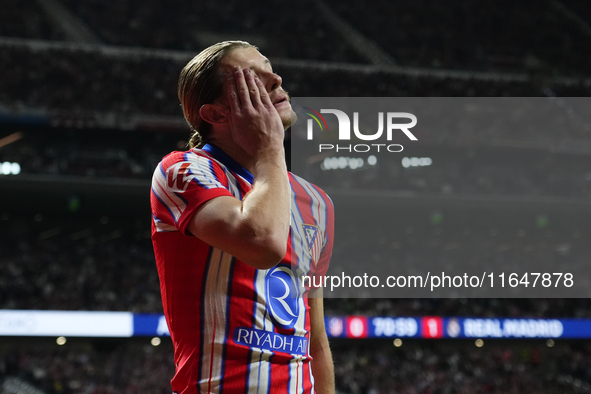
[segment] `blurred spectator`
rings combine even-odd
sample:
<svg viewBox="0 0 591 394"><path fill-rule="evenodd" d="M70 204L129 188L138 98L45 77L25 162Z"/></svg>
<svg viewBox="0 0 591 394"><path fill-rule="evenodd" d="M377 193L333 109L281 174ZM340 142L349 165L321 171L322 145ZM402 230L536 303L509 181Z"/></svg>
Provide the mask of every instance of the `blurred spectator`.
<svg viewBox="0 0 591 394"><path fill-rule="evenodd" d="M587 162L585 155L562 155L536 150L514 150L507 148L485 149L480 150L467 148L461 149L447 147L442 144L435 149L431 146L424 146L420 148L431 161L429 165L412 167L407 162L411 160L401 153L394 157L390 154L378 155L377 163L373 166L367 164L367 155L351 154L347 152L331 153L324 158L309 164L308 179L324 188L340 190L385 190L398 192L407 191L424 194L441 195L480 195L547 196L587 198L591 197L591 167ZM324 161L331 163L331 157L361 156L364 161L363 167L359 168L334 169L330 164L327 170Z"/></svg>
<svg viewBox="0 0 591 394"><path fill-rule="evenodd" d="M105 394L126 393L159 394L170 392L170 380L174 373L173 349L169 346L154 347L149 345L111 346L101 349L93 349L88 346L73 346L68 345L64 348L51 349L47 346L30 347L20 346L18 350L12 350L3 355L4 371L0 372L0 377L15 377L23 380L42 390L47 394Z"/></svg>
<svg viewBox="0 0 591 394"><path fill-rule="evenodd" d="M36 1L3 0L2 5L2 11L0 14L0 36L52 40L63 40L64 36L60 29L56 27L54 23L39 6Z"/></svg>
<svg viewBox="0 0 591 394"><path fill-rule="evenodd" d="M362 58L353 51L347 41L337 34L315 10L316 6L311 0L304 0L287 4L276 0L243 2L235 0L220 2L210 1L197 3L187 0L172 0L165 2L154 0L143 1L133 0L125 0L114 2L106 0L94 0L81 2L73 0L64 0L66 4L98 33L106 43L118 45L151 47L192 51L197 52L216 41L233 39L250 41L261 49L266 56L275 57L354 62L363 62Z"/></svg>
<svg viewBox="0 0 591 394"><path fill-rule="evenodd" d="M377 163L372 166L367 163L368 154L331 153L308 164L306 178L324 188L335 190L384 190L400 192L407 191L429 195L548 196L575 198L591 198L591 169L585 155L556 153L538 149L486 148L486 138L480 138L485 130L458 132L454 129L453 133L438 132L436 141L425 143L417 149L432 160L429 166L411 166L402 160L406 155L386 153L377 157ZM93 178L132 178L149 180L158 162L172 150L186 150L185 139L190 133L152 133L145 131L127 132L102 131L99 138L82 131L33 130L21 132L22 139L3 148L0 152L0 162L19 162L22 174L81 176ZM361 168L326 169L325 160L331 160L331 156L350 156L358 156L365 161ZM460 146L469 140L477 141L484 146ZM519 133L514 140L526 139ZM552 133L548 132L549 142ZM542 135L535 142L541 141Z"/></svg>
<svg viewBox="0 0 591 394"><path fill-rule="evenodd" d="M517 345L513 346L491 345L489 341L484 348L469 348L456 343L453 347L423 341L418 344L396 348L392 346L366 345L349 346L334 350L335 368L337 391L341 393L362 394L401 393L405 394L418 393L454 393L463 394L488 393L501 394L505 393L518 394L533 392L540 393L572 393L589 389L591 371L584 361L590 354L589 346L580 347L575 346L547 351Z"/></svg>
<svg viewBox="0 0 591 394"><path fill-rule="evenodd" d="M532 1L488 0L474 2L466 0L454 0L443 2L434 2L427 0L406 0L398 1L380 0L372 2L370 6L354 1L327 0L333 8L370 39L374 40L394 57L400 65L406 66L497 71L527 71L588 76L589 64L586 54L591 48L591 43L587 34L562 13L550 2L541 3ZM588 2L581 1L567 2L577 4L571 12L584 8L589 16Z"/></svg>
<svg viewBox="0 0 591 394"><path fill-rule="evenodd" d="M101 218L95 221L81 218L38 215L31 220L22 215L10 215L4 212L1 216L3 242L0 246L0 266L4 270L0 280L0 309L87 310L127 311L149 313L162 313L159 284L147 223L143 220L133 222ZM479 266L532 266L545 261L566 262L571 266L585 263L591 250L588 234L554 231L499 228L490 229L483 225L468 228L463 226L433 227L400 224L388 231L377 227L361 232L349 227L339 228L329 272L354 272L353 268L364 260L364 269L375 266L412 264L417 261L428 261L435 267L445 267L452 262L476 261ZM564 317L591 318L591 305L588 299L328 299L326 303L326 315L359 314L385 316L418 316L422 315L504 317Z"/></svg>
<svg viewBox="0 0 591 394"><path fill-rule="evenodd" d="M336 389L338 394L375 394L398 393L519 394L532 392L544 394L588 392L590 388L591 370L587 361L591 355L589 344L563 344L550 349L522 342L511 344L487 341L484 347L476 348L468 342L456 342L453 347L445 343L424 341L395 348L389 342L379 341L348 340L347 342L333 342L332 349L335 366ZM112 344L110 348L94 348L68 345L57 349L48 345L4 351L1 362L4 367L0 372L0 377L17 377L31 383L48 394L67 394L164 393L170 390L169 381L174 371L172 346L167 341L158 347L139 345L140 339L123 344Z"/></svg>
<svg viewBox="0 0 591 394"><path fill-rule="evenodd" d="M83 220L72 222L55 218L39 223L51 226L34 235L26 235L38 223L34 220L29 222L14 218L9 220L11 231L3 237L11 240L0 247L0 265L5 273L0 279L0 309L96 310L162 313L158 276L147 225L133 227L125 224L107 224L109 219L101 218L99 222L90 223ZM144 231L138 231L142 226Z"/></svg>
<svg viewBox="0 0 591 394"><path fill-rule="evenodd" d="M107 56L91 51L53 50L34 50L24 47L3 47L0 53L0 68L13 70L10 74L0 75L0 105L16 109L26 107L66 110L74 113L82 111L109 112L124 114L136 113L154 115L165 115L182 117L176 93L176 86L179 73L187 60L173 60L155 57ZM547 95L530 81L508 81L457 79L428 76L394 74L382 72L361 73L353 71L324 70L293 68L283 65L274 68L283 77L285 88L294 96L359 96L372 97L389 96L393 97L448 96L468 97L473 96L491 97L500 96L531 97ZM578 86L552 85L553 94L583 96L589 95L589 88L582 83Z"/></svg>
<svg viewBox="0 0 591 394"><path fill-rule="evenodd" d="M93 52L62 50L51 50L35 51L22 47L4 47L0 53L0 68L12 71L0 76L0 103L10 108L31 107L68 110L73 113L81 111L112 112L119 114L139 113L155 115L175 115L182 117L176 94L177 79L184 63L156 58L114 58Z"/></svg>

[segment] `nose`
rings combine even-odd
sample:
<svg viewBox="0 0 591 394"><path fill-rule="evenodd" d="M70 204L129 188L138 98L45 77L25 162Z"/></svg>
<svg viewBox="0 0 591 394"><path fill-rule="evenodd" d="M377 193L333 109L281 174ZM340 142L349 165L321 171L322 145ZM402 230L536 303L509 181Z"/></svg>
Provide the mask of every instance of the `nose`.
<svg viewBox="0 0 591 394"><path fill-rule="evenodd" d="M265 86L268 92L270 92L277 89L281 87L282 83L282 79L278 74L271 72L267 73L266 72L262 79Z"/></svg>

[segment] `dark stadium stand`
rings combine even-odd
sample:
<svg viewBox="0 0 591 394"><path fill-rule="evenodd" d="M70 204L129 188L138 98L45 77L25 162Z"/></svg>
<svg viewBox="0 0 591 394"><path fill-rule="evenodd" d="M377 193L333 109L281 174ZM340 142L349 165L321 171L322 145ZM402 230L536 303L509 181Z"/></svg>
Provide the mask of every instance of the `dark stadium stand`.
<svg viewBox="0 0 591 394"><path fill-rule="evenodd" d="M372 166L367 164L367 155L351 154L352 157L361 156L365 161L363 168L339 170L323 169L324 160L319 160L312 165L308 178L324 187L335 189L360 190L386 190L399 192L406 191L417 193L451 195L517 195L570 197L587 198L591 197L591 173L585 155L563 155L537 150L497 148L498 149L451 148L437 144L436 148L420 147L413 147L413 152L419 152L433 161L431 165L411 167L402 161L404 157L413 156L412 152L395 159L385 157ZM337 153L326 154L326 158L349 156L349 152Z"/></svg>
<svg viewBox="0 0 591 394"><path fill-rule="evenodd" d="M34 1L23 2L18 0L4 0L2 7L2 12L0 15L0 36L29 38L33 39L58 40L64 39L63 33L52 22L48 16L38 4Z"/></svg>
<svg viewBox="0 0 591 394"><path fill-rule="evenodd" d="M2 46L0 66L15 71L0 76L0 114L8 118L40 113L52 124L74 127L107 127L128 129L131 118L139 116L162 116L165 121L158 120L153 128L181 130L187 133L176 96L176 81L182 65L191 55L171 58L142 54L102 53L92 49L31 47L19 44ZM337 67L301 69L282 61L275 68L283 76L286 88L295 96L387 96L398 97L443 96L470 97L523 96L527 97L554 96L588 96L590 85L583 80L574 80L567 83L559 80L548 80L541 85L535 80L512 78L504 80L499 77L491 78L418 74L394 71L362 71ZM547 127L534 133L513 133L510 129L466 130L458 131L444 128L435 135L428 136L428 142L461 145L488 145L491 139L524 141L534 145L545 144L548 148L565 143L581 148L580 140L588 137L588 131ZM28 123L32 120L24 119L19 121Z"/></svg>
<svg viewBox="0 0 591 394"><path fill-rule="evenodd" d="M222 2L202 2L198 3L185 0L176 0L165 3L153 0L147 1L127 0L114 3L109 1L99 0L81 2L66 0L66 4L98 33L107 44L137 46L197 51L213 43L212 40L235 39L234 37L245 37L269 56L334 61L363 62L363 58L356 54L349 44L330 28L315 11L314 2L307 0L291 3L287 8L279 1L259 1L246 3L234 0Z"/></svg>
<svg viewBox="0 0 591 394"><path fill-rule="evenodd" d="M99 225L92 227L76 223L77 227L62 225L60 221L48 219L52 221L47 229L35 236L21 235L10 244L2 246L1 266L6 270L0 281L2 290L0 309L93 310L152 312L162 312L162 307L159 290L159 284L150 240L145 231L138 238L117 228L107 231Z"/></svg>
<svg viewBox="0 0 591 394"><path fill-rule="evenodd" d="M365 161L362 168L337 170L325 169L323 161L337 155L333 153L310 164L307 178L325 188L340 190L380 190L418 193L427 195L506 196L549 196L569 198L589 198L591 194L591 174L585 154L558 153L543 149L521 149L501 147L485 148L486 138L474 142L474 147L449 146L450 142L460 146L464 140L457 133L451 132L444 136L437 135L443 142L430 142L411 147L394 158L380 156L377 165L367 165L367 154L357 155ZM90 133L78 133L74 129L57 128L49 131L42 127L24 129L20 127L0 127L7 134L12 130L20 130L20 139L0 150L0 162L18 162L22 175L83 176L89 178L133 178L149 182L156 164L171 150L185 150L189 131L162 133L151 131L123 131L103 130ZM413 156L413 152L431 160L431 165L412 167L402 162L404 157Z"/></svg>
<svg viewBox="0 0 591 394"><path fill-rule="evenodd" d="M66 109L71 112L83 111L114 112L118 114L138 113L182 116L176 97L176 83L182 63L163 59L153 58L148 61L144 58L138 57L113 58L92 52L82 52L67 50L51 50L33 51L24 47L4 47L0 53L0 68L13 70L9 76L5 74L0 80L0 104L16 110L22 107L38 107L52 109Z"/></svg>
<svg viewBox="0 0 591 394"><path fill-rule="evenodd" d="M363 299L349 298L347 299L325 299L326 313L332 315L346 314L351 315L396 316L413 316L436 315L465 317L469 316L482 317L539 318L590 318L589 310L591 303L588 299L501 299L497 298L461 299L448 298L444 299L431 298L413 299Z"/></svg>
<svg viewBox="0 0 591 394"><path fill-rule="evenodd" d="M331 0L327 2L361 31L390 53L400 65L411 66L462 69L507 71L523 70L543 71L553 74L557 73L584 75L588 74L588 60L585 55L591 47L588 34L558 11L553 1L536 2L532 1L522 1L518 2L489 0L476 2L461 0L438 2L407 0L394 2L386 0L372 1L372 7L353 1ZM583 2L578 2L577 7L588 9L588 3L581 7ZM433 23L433 15L437 15L437 24Z"/></svg>
<svg viewBox="0 0 591 394"><path fill-rule="evenodd" d="M77 211L60 213L0 211L3 243L0 247L0 266L5 267L5 273L0 279L0 309L84 310L101 311L127 311L147 313L162 313L158 281L150 238L148 217L129 212L125 217L108 211L108 207L116 196L101 207L89 206L83 198ZM351 273L360 265L368 272L374 267L394 267L426 260L436 267L448 267L453 261L474 261L480 266L510 267L552 261L571 265L584 264L591 251L588 233L584 232L585 224L568 231L557 223L544 227L532 220L529 226L518 216L503 227L493 221L498 212L473 222L446 216L447 225L432 225L419 214L396 220L400 225L388 230L377 228L361 233L354 228L344 226L337 229L335 248L329 273L341 271ZM591 318L589 299L496 299L326 299L327 313L332 315L357 314L392 316L418 316L436 314L445 316L516 317L553 318L564 317ZM373 251L368 257L366 250Z"/></svg>
<svg viewBox="0 0 591 394"><path fill-rule="evenodd" d="M187 0L86 0L27 1L5 0L0 13L0 101L0 310L130 311L136 313L162 313L158 278L150 238L149 182L156 164L168 151L185 149L189 130L183 120L176 93L177 77L185 62L212 42L242 38L260 47L293 97L552 97L567 109L572 97L588 97L591 93L588 53L591 49L591 8L586 0L512 1L423 0L319 1L191 2ZM427 261L435 267L452 267L458 262L499 269L538 264L587 267L591 250L590 202L591 194L591 136L588 129L565 130L555 125L544 130L446 129L422 139L405 154L431 158L429 167L404 167L401 159L358 169L323 170L318 156L309 164L307 177L329 191L337 209L336 240L331 269L382 269ZM340 338L332 340L338 394L456 394L587 393L591 391L590 340L487 340L480 349L467 339L404 339L403 347L395 347L390 340ZM174 369L172 344L166 337L158 348L149 344L149 339L68 338L65 346L57 347L55 339L0 337L0 394L100 394L169 392ZM518 318L591 318L591 300L586 298L326 298L326 315L499 317ZM379 194L390 205L388 226L366 226L363 231L339 220L351 212L366 214L360 201ZM87 41L68 30L67 16L90 31L100 41ZM7 163L18 163L19 175L3 174ZM51 16L46 10L51 3L66 7Z"/></svg>
<svg viewBox="0 0 591 394"><path fill-rule="evenodd" d="M110 130L95 130L85 134L73 129L58 129L48 130L42 127L20 131L20 140L8 145L0 151L0 162L19 162L22 175L78 176L88 178L133 178L143 180L148 183L156 166L165 154L170 153L171 149L185 150L188 133L158 133L149 131L133 132Z"/></svg>
<svg viewBox="0 0 591 394"><path fill-rule="evenodd" d="M24 46L14 47L4 47L0 55L0 63L3 68L15 70L10 76L5 75L0 78L0 103L9 106L22 106L77 110L112 111L120 113L135 112L158 115L181 115L176 100L176 82L181 68L190 57L189 52L185 59L177 61L158 57L122 56L106 56L94 51L76 51L64 49L44 50L31 50ZM358 72L354 70L322 69L303 70L299 67L293 68L282 62L274 68L283 78L285 87L294 96L341 96L436 97L440 96L471 97L541 97L545 95L541 87L536 85L536 81L470 79L382 72ZM560 96L587 96L590 88L581 81L579 85L562 85L548 81L549 86ZM31 57L37 61L30 62Z"/></svg>
<svg viewBox="0 0 591 394"><path fill-rule="evenodd" d="M337 385L339 392L350 393L498 393L571 393L586 392L589 388L590 371L585 361L589 354L589 347L570 346L546 350L542 346L524 345L511 346L485 343L484 348L471 348L457 344L450 346L421 342L399 348L383 343L361 347L355 346L335 350Z"/></svg>
<svg viewBox="0 0 591 394"><path fill-rule="evenodd" d="M579 28L584 29L583 25L591 20L591 11L588 6L588 3L584 0L563 0L560 2L553 2L552 4L556 9L560 9L564 16L568 18L572 23L579 26Z"/></svg>
<svg viewBox="0 0 591 394"><path fill-rule="evenodd" d="M589 344L558 344L549 349L542 341L518 344L486 342L482 348L475 348L473 343L465 341L455 344L425 341L404 343L402 347L394 347L390 341L340 342L333 343L337 393L365 394L398 393L464 393L517 394L534 392L539 394L578 393L589 393L591 374L587 360L591 355ZM172 345L165 339L159 347L150 346L147 339L127 341L94 341L93 346L74 339L59 347L54 342L37 340L36 346L22 344L4 349L0 355L0 378L5 378L4 390L30 385L48 394L92 393L96 394L133 393L154 394L168 392L169 380L173 373Z"/></svg>
<svg viewBox="0 0 591 394"><path fill-rule="evenodd" d="M0 380L5 380L0 389L2 393L26 393L25 385L31 385L45 394L63 394L86 393L100 394L131 393L159 394L170 391L170 379L174 371L173 350L169 340L158 347L151 346L147 340L137 343L127 344L115 341L96 341L91 345L75 339L70 339L64 347L58 347L53 341L53 346L46 341L37 340L35 346L21 342L19 346L12 346L2 352L0 363Z"/></svg>

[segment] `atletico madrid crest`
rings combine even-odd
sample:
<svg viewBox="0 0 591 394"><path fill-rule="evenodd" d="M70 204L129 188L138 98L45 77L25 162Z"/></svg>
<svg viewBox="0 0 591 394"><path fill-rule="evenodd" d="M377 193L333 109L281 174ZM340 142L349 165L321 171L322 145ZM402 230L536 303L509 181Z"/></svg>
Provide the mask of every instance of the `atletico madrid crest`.
<svg viewBox="0 0 591 394"><path fill-rule="evenodd" d="M320 254L322 246L321 243L321 238L318 234L318 227L308 224L302 224L302 226L306 241L314 264L317 264Z"/></svg>

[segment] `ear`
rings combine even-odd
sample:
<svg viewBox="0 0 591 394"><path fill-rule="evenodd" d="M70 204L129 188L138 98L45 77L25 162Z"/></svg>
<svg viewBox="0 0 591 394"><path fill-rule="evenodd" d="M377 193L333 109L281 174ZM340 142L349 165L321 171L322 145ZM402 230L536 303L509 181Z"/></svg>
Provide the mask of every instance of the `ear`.
<svg viewBox="0 0 591 394"><path fill-rule="evenodd" d="M228 122L224 109L217 105L213 104L206 104L200 107L200 117L207 122L211 124L215 124L226 123Z"/></svg>

